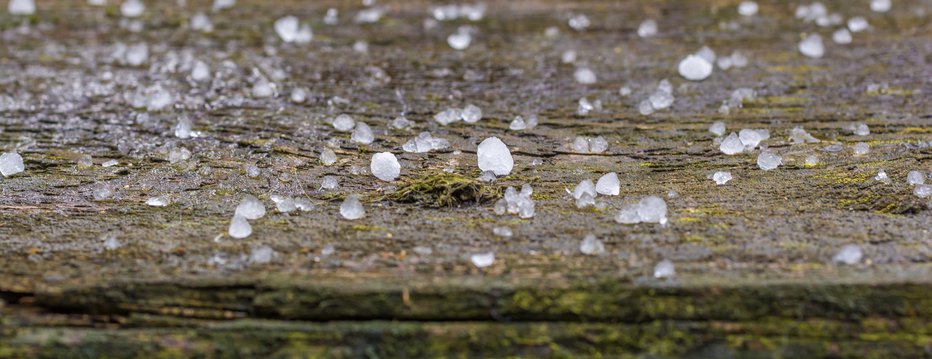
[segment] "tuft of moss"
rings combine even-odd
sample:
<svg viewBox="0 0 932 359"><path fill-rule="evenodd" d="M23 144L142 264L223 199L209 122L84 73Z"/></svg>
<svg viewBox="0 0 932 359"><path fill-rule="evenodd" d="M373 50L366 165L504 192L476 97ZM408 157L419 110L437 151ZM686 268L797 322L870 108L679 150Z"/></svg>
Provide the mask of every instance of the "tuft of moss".
<svg viewBox="0 0 932 359"><path fill-rule="evenodd" d="M404 180L394 192L384 195L383 199L404 203L416 203L422 206L436 208L467 204L478 204L494 200L500 196L499 189L471 178L458 174L443 172L434 172L419 177Z"/></svg>

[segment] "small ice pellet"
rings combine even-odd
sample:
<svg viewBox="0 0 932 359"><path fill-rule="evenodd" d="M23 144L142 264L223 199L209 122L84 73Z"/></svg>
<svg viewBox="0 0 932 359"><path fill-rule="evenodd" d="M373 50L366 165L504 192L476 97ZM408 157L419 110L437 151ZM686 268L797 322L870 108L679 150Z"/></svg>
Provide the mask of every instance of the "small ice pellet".
<svg viewBox="0 0 932 359"><path fill-rule="evenodd" d="M25 168L23 159L19 153L15 152L7 152L0 155L0 172L4 177L8 177L13 175L19 173L23 172Z"/></svg>
<svg viewBox="0 0 932 359"><path fill-rule="evenodd" d="M880 169L882 170L879 170L877 175L874 178L874 180L882 182L887 182L889 181L889 177L885 171L886 170Z"/></svg>
<svg viewBox="0 0 932 359"><path fill-rule="evenodd" d="M493 229L493 234L500 237L509 238L513 236L513 232L510 228L506 227L496 227L494 228Z"/></svg>
<svg viewBox="0 0 932 359"><path fill-rule="evenodd" d="M892 0L871 0L870 5L870 9L875 12L883 13L889 11L892 6Z"/></svg>
<svg viewBox="0 0 932 359"><path fill-rule="evenodd" d="M588 194L594 198L597 192L596 193L595 185L592 180L587 179L582 181L575 187L573 191L573 195L574 199L579 199L584 194Z"/></svg>
<svg viewBox="0 0 932 359"><path fill-rule="evenodd" d="M333 165L337 161L337 157L335 153L332 149L328 148L324 148L321 152L319 158L322 164L326 166Z"/></svg>
<svg viewBox="0 0 932 359"><path fill-rule="evenodd" d="M638 36L642 38L653 37L658 33L658 26L655 20L651 19L647 19L649 20L645 20L639 24L637 31Z"/></svg>
<svg viewBox="0 0 932 359"><path fill-rule="evenodd" d="M725 134L726 130L726 125L724 121L716 121L709 127L709 131L717 136L722 136Z"/></svg>
<svg viewBox="0 0 932 359"><path fill-rule="evenodd" d="M819 160L818 156L814 155L811 155L807 156L804 162L805 165L810 167L818 165L819 161Z"/></svg>
<svg viewBox="0 0 932 359"><path fill-rule="evenodd" d="M338 188L339 186L337 177L333 176L324 176L321 182L321 189L329 190L333 190Z"/></svg>
<svg viewBox="0 0 932 359"><path fill-rule="evenodd" d="M605 250L603 242L596 238L596 236L592 234L587 234L584 238L580 244L580 252L586 255L599 255L605 253Z"/></svg>
<svg viewBox="0 0 932 359"><path fill-rule="evenodd" d="M484 268L490 266L494 263L495 257L495 252L487 252L485 253L478 253L470 255L470 260L476 267L480 268Z"/></svg>
<svg viewBox="0 0 932 359"><path fill-rule="evenodd" d="M858 157L863 156L868 154L870 150L870 146L866 143L860 142L852 146L852 149L853 155Z"/></svg>
<svg viewBox="0 0 932 359"><path fill-rule="evenodd" d="M112 167L118 165L118 161L114 159L113 159L106 161L101 164L102 167Z"/></svg>
<svg viewBox="0 0 932 359"><path fill-rule="evenodd" d="M333 127L338 131L343 132L347 132L353 129L355 122L351 116L345 114L341 114L335 118L332 123Z"/></svg>
<svg viewBox="0 0 932 359"><path fill-rule="evenodd" d="M125 17L132 18L141 16L145 10L144 4L139 0L125 0L120 7L121 14Z"/></svg>
<svg viewBox="0 0 932 359"><path fill-rule="evenodd" d="M400 176L400 165L395 155L389 152L383 152L381 153L377 153L372 156L370 167L371 173L376 177L384 181L392 181L396 179Z"/></svg>
<svg viewBox="0 0 932 359"><path fill-rule="evenodd" d="M676 274L674 264L669 260L663 260L655 266L653 274L655 278L660 279L666 279L673 278Z"/></svg>
<svg viewBox="0 0 932 359"><path fill-rule="evenodd" d="M851 18L847 22L847 28L851 31L849 32L855 33L863 31L868 29L869 24L865 18L860 16L856 16Z"/></svg>
<svg viewBox="0 0 932 359"><path fill-rule="evenodd" d="M479 121L482 117L482 110L477 106L471 104L467 104L462 110L461 116L463 121L467 123L475 123Z"/></svg>
<svg viewBox="0 0 932 359"><path fill-rule="evenodd" d="M514 160L508 147L498 137L491 137L482 141L479 145L477 149L478 166L481 171L491 171L497 176L504 176L510 174L514 166Z"/></svg>
<svg viewBox="0 0 932 359"><path fill-rule="evenodd" d="M614 196L619 195L620 191L620 182L616 172L612 172L606 174L599 178L596 183L595 188L596 192L603 195L607 195Z"/></svg>
<svg viewBox="0 0 932 359"><path fill-rule="evenodd" d="M576 69L574 73L574 77L577 82L581 84L594 84L597 80L595 73L590 69L585 67L581 67Z"/></svg>
<svg viewBox="0 0 932 359"><path fill-rule="evenodd" d="M374 140L374 134L371 128L366 124L362 122L357 122L353 131L351 135L351 142L362 144L371 144Z"/></svg>
<svg viewBox="0 0 932 359"><path fill-rule="evenodd" d="M721 152L727 155L732 155L743 152L745 150L745 146L739 138L739 136L733 132L721 142L720 147Z"/></svg>
<svg viewBox="0 0 932 359"><path fill-rule="evenodd" d="M463 50L469 47L470 43L471 45L472 38L471 34L467 31L463 31L462 28L447 37L447 44L452 48L456 50Z"/></svg>
<svg viewBox="0 0 932 359"><path fill-rule="evenodd" d="M365 216L365 211L361 203L356 195L348 195L342 203L340 207L340 214L346 219L350 220L354 220L362 218Z"/></svg>
<svg viewBox="0 0 932 359"><path fill-rule="evenodd" d="M678 71L680 75L688 80L695 81L700 81L706 79L711 75L713 68L712 63L706 59L698 55L689 55L679 62Z"/></svg>
<svg viewBox="0 0 932 359"><path fill-rule="evenodd" d="M290 96L290 100L294 103L299 104L306 102L306 101L308 97L307 91L301 88L295 88L297 89L293 89Z"/></svg>
<svg viewBox="0 0 932 359"><path fill-rule="evenodd" d="M753 16L758 13L759 7L757 3L753 1L744 1L739 4L738 9L738 13L743 16Z"/></svg>
<svg viewBox="0 0 932 359"><path fill-rule="evenodd" d="M782 157L769 150L763 150L759 155L757 160L757 164L759 168L766 171L775 169L782 164Z"/></svg>
<svg viewBox="0 0 932 359"><path fill-rule="evenodd" d="M820 58L824 56L825 50L824 46L823 41L820 35L816 34L811 34L801 41L798 46L799 51L804 55L811 58Z"/></svg>
<svg viewBox="0 0 932 359"><path fill-rule="evenodd" d="M657 223L664 224L667 220L667 204L663 199L657 196L647 196L640 200L637 206L637 213L641 222L650 223Z"/></svg>
<svg viewBox="0 0 932 359"><path fill-rule="evenodd" d="M842 28L834 32L832 36L833 41L838 44L849 44L854 40L851 33L848 29Z"/></svg>
<svg viewBox="0 0 932 359"><path fill-rule="evenodd" d="M920 185L925 183L925 176L922 172L914 170L910 171L907 175L907 183L910 185Z"/></svg>
<svg viewBox="0 0 932 359"><path fill-rule="evenodd" d="M235 210L235 215L241 216L247 219L254 220L263 217L266 213L266 209L260 200L253 196L247 195L242 200Z"/></svg>
<svg viewBox="0 0 932 359"><path fill-rule="evenodd" d="M252 264L263 264L271 262L274 258L276 254L274 250L270 247L266 245L255 247L250 252L248 261Z"/></svg>
<svg viewBox="0 0 932 359"><path fill-rule="evenodd" d="M853 244L849 244L844 246L833 256L832 261L836 263L844 264L849 265L854 265L860 262L863 256L861 248L858 246Z"/></svg>
<svg viewBox="0 0 932 359"><path fill-rule="evenodd" d="M147 199L146 204L149 206L159 207L163 207L168 206L169 202L166 198L162 197L149 197L151 198Z"/></svg>
<svg viewBox="0 0 932 359"><path fill-rule="evenodd" d="M913 191L916 196L920 198L927 198L931 196L932 196L932 185L924 184L919 184L914 187L914 191Z"/></svg>
<svg viewBox="0 0 932 359"><path fill-rule="evenodd" d="M36 10L36 6L34 0L10 0L8 6L8 11L10 15L26 15L26 16L34 14Z"/></svg>
<svg viewBox="0 0 932 359"><path fill-rule="evenodd" d="M727 183L729 181L733 179L732 175L730 172L722 171L718 171L720 172L715 172L712 177L713 181L715 181L717 185L723 185Z"/></svg>
<svg viewBox="0 0 932 359"><path fill-rule="evenodd" d="M252 228L246 218L239 215L234 215L231 220L228 230L228 233L231 237L239 239L245 238L251 235L252 231Z"/></svg>

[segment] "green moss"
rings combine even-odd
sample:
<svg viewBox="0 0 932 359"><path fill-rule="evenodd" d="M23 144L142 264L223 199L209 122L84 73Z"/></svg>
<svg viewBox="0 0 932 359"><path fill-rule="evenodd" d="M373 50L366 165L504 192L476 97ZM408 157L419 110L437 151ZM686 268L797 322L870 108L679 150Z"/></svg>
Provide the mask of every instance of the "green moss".
<svg viewBox="0 0 932 359"><path fill-rule="evenodd" d="M429 173L416 178L404 180L395 191L386 195L375 197L403 203L415 203L428 207L444 207L465 204L475 204L490 201L500 196L498 188L481 182L475 179L458 174L439 171L435 173Z"/></svg>

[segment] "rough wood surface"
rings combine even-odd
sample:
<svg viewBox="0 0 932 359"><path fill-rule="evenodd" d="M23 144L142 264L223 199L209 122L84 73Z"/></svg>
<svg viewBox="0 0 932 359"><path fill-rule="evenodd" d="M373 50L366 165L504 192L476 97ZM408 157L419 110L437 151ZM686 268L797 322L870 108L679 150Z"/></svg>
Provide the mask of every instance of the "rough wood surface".
<svg viewBox="0 0 932 359"><path fill-rule="evenodd" d="M143 33L122 29L117 3L92 8L81 1L41 1L25 32L22 17L0 14L0 148L22 153L27 171L0 180L0 356L439 356L576 355L737 356L928 356L932 347L932 242L930 202L915 196L904 178L909 170L932 171L932 3L926 0L895 2L890 13L872 13L865 2L825 1L830 12L865 16L872 26L845 46L830 42L832 30L794 19L795 2L761 1L758 16L744 19L734 11L738 1L491 1L484 19L445 21L425 29L431 3L379 1L386 14L377 24L354 24L359 2L239 0L234 8L214 13L205 1L147 3ZM707 127L723 119L730 130L766 127L772 135L764 144L784 157L784 165L770 172L757 169L755 153L722 155ZM687 82L676 74L676 62L705 44L723 56L740 49L751 61L747 67L715 72L704 82ZM516 170L490 184L477 182L476 144L487 136L499 136L515 153ZM622 180L621 196L604 200L606 210L577 209L566 189L614 170ZM612 220L618 209L649 194L666 198L670 224L622 225ZM495 215L489 197L525 183L533 185L537 214L531 219ZM246 240L225 235L235 206L246 193L259 197L270 210ZM283 45L271 27L275 18L295 14L314 28L314 41L305 45ZM376 129L376 142L359 146L326 122L344 112ZM151 112L133 106L132 95L158 83L177 94L173 109ZM371 154L390 150L402 160L402 177L392 184L367 175ZM675 85L673 108L642 117L635 107L666 77ZM149 62L141 67L122 66L108 59L117 43L149 43ZM453 149L425 154L403 153L401 145L424 130L451 141ZM469 103L484 109L480 123L438 126L434 113ZM560 62L562 51L573 49L599 79L588 87L573 81L574 66ZM302 196L317 205L312 212L277 213L269 195ZM367 218L351 222L338 216L339 201L350 192L363 196ZM576 136L605 136L610 148L603 154L575 154L569 145ZM821 32L828 48L822 59L805 58L795 48L801 37ZM860 244L865 259L857 266L832 265L830 258L844 244ZM734 89L756 89L757 98L723 116L717 109ZM477 28L472 45L462 52L449 48L445 38L463 24ZM250 97L256 71L273 80L280 93L273 99ZM190 58L206 61L216 75L209 83L188 79ZM588 232L605 242L607 254L584 257L577 246ZM677 276L672 282L652 279L653 265L663 258L675 261ZM179 116L188 116L203 136L182 140L172 135ZM193 11L206 11L216 29L207 35L186 26ZM539 115L541 124L531 132L507 130L514 115ZM468 262L470 253L495 250L496 264L481 271ZM638 39L635 28L645 17L658 19L658 37ZM791 145L787 132L801 125L822 142ZM603 108L583 117L575 114L577 99L601 100ZM270 246L276 254L270 263L252 263L248 255L259 246ZM565 25L572 14L587 14L593 26L579 33ZM416 125L410 130L393 130L388 123L403 111ZM297 106L287 99L295 86L309 89L309 102ZM167 153L180 146L193 152L191 159L170 164ZM327 167L318 162L319 152L331 145L339 162ZM719 187L708 176L723 169L736 179ZM870 125L871 135L855 136L846 127L859 121ZM322 23L329 7L340 9L340 25ZM338 176L339 190L319 189L323 176ZM860 141L872 146L867 156L853 157L851 146ZM151 195L170 198L168 208L146 206ZM510 226L514 238L495 237L492 228ZM113 197L95 201L94 191L110 189ZM368 41L368 53L353 51L356 40ZM888 184L873 179L881 168L892 178ZM106 251L104 241L112 236L121 247ZM806 167L803 159L815 153L821 163ZM261 169L259 177L246 176L247 164ZM412 251L416 245L433 248L429 256ZM94 166L78 165L83 155L93 156ZM622 85L634 90L627 98L617 94ZM844 146L840 153L823 150L834 143ZM548 27L559 28L559 36L545 36Z"/></svg>

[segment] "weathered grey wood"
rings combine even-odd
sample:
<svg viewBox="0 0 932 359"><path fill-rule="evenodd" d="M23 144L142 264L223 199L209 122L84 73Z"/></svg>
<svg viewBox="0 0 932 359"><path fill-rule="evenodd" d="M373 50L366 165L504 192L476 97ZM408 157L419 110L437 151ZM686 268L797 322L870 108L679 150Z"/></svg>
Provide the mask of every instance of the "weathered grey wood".
<svg viewBox="0 0 932 359"><path fill-rule="evenodd" d="M41 1L29 35L16 32L23 19L0 14L0 99L28 99L29 108L0 107L0 146L5 152L33 139L36 143L20 150L26 161L26 172L0 180L0 356L259 356L435 356L456 351L464 356L638 354L711 356L781 354L788 356L927 356L932 338L929 280L932 254L929 201L916 197L904 179L908 170L930 170L932 131L932 26L929 1L897 2L888 14L871 13L864 2L826 1L829 11L865 16L873 27L846 46L831 44L829 30L793 19L794 3L761 1L761 14L753 19L739 18L733 1L540 1L492 2L484 20L443 22L425 31L428 2L384 2L386 16L377 24L352 24L358 2L239 0L235 9L208 14L217 28L210 34L194 33L184 25L193 10L181 10L172 2L146 4L145 32L133 34L119 27L117 3L98 9L69 1ZM173 110L149 113L132 107L122 96L163 80L141 68L106 64L110 46L117 42L149 42L151 58L164 62L169 51L188 52L218 68L222 56L234 63L236 83L192 86L181 72L167 76L171 87L189 92ZM768 146L785 157L777 171L759 171L755 154L724 156L706 129L715 120L725 120L729 130L768 128ZM750 57L749 67L716 72L702 83L686 82L675 73L676 62L705 44L724 56L738 49ZM479 183L474 146L487 136L500 136L515 152L515 172L491 184ZM565 190L611 170L620 173L623 195L605 199L607 210L578 210ZM619 208L646 195L664 195L670 208L669 226L616 224L612 219ZM530 220L493 214L491 201L505 186L533 185L538 214ZM256 195L268 205L269 215L253 222L254 235L240 241L225 235L232 211L244 194ZM351 173L353 166L367 169L372 152L393 151L402 160L402 178L391 184ZM271 27L275 18L294 13L313 27L316 38L304 46L281 44ZM349 143L349 134L335 132L325 119L345 112L377 129L377 141L368 147ZM74 107L60 109L63 84L97 81L104 70L114 75L112 94L72 99ZM255 67L269 75L269 66L285 71L277 99L252 100L245 79ZM635 107L665 77L675 85L677 98L673 108L645 118ZM441 127L431 119L437 111L471 102L486 113L482 122ZM452 141L454 149L426 154L402 153L400 145L423 130ZM559 62L561 53L570 48L598 74L599 82L586 87L573 81L573 66ZM304 197L317 204L311 213L275 213L270 193ZM823 59L805 59L795 48L802 35L815 31L826 37L827 53ZM368 214L364 220L348 221L338 217L339 200L349 193L362 194ZM574 154L568 144L579 136L604 136L611 145L606 154ZM829 260L841 245L859 243L866 255L860 266L837 266ZM724 116L717 107L738 87L755 88L758 98ZM478 28L473 45L461 53L450 49L444 39L462 24ZM183 141L172 136L172 127L181 115L189 116L204 136ZM588 232L605 241L607 255L581 256L577 245ZM653 264L664 258L675 261L678 277L670 282L651 279ZM538 113L541 126L525 133L506 130L513 116ZM637 24L648 16L659 20L660 36L642 40L635 35ZM496 265L480 271L468 262L469 253L496 250ZM338 164L324 167L316 160L330 138L338 138ZM263 244L277 251L271 264L251 264L246 259L252 249ZM801 125L823 142L792 146L786 134ZM570 14L587 13L594 25L582 33L565 26ZM416 128L400 132L387 125L405 106ZM575 115L577 99L601 100L604 108L585 117ZM191 160L171 165L165 158L174 145L193 151ZM286 94L297 85L310 89L308 104L292 105ZM736 180L717 187L707 176L718 170L732 171ZM328 27L321 20L328 7L340 8L341 25ZM341 178L339 191L319 191L320 180L329 174ZM870 136L855 136L843 128L858 121L870 125ZM164 194L173 202L166 208L145 206L146 198ZM872 145L868 156L852 157L850 147L860 141ZM115 193L111 200L94 201L93 192L105 184ZM508 240L491 235L496 226L512 227L516 235ZM122 246L112 252L102 246L106 236L114 236ZM367 55L351 50L356 40L368 40ZM94 156L93 168L76 165L82 154ZM372 80L373 66L384 70L391 80ZM889 184L872 180L881 168L892 178ZM248 163L261 168L260 177L245 176ZM190 0L187 9L207 10L210 4ZM350 100L346 106L327 105L335 95ZM811 153L821 157L817 167L802 164ZM412 252L415 246L433 247L431 256ZM843 144L841 153L820 151L830 144ZM556 39L543 35L551 25L561 29ZM629 98L617 95L623 84L635 90ZM222 105L237 95L245 100L240 106ZM320 255L325 245L334 245L334 255ZM109 158L120 162L116 167L100 167Z"/></svg>

